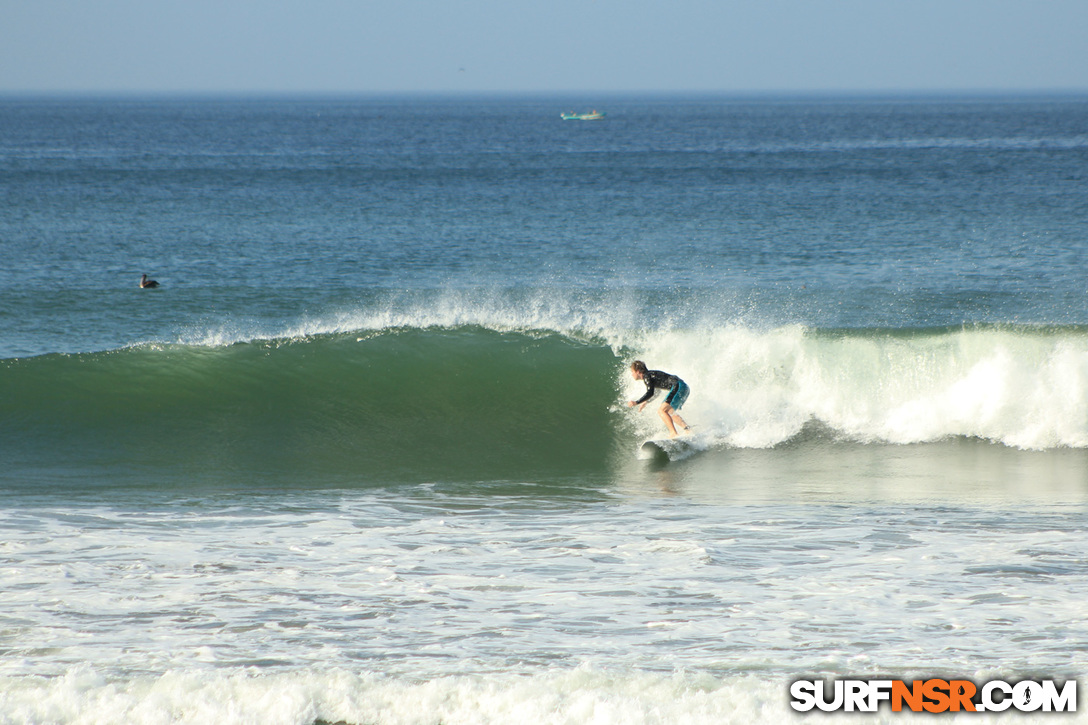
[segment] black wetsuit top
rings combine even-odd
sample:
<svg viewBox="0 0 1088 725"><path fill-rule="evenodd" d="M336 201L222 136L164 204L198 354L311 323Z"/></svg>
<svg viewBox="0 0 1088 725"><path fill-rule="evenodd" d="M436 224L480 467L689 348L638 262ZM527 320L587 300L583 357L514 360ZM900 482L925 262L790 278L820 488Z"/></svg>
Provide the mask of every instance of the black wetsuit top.
<svg viewBox="0 0 1088 725"><path fill-rule="evenodd" d="M658 370L647 370L643 378L648 390L639 400L635 401L636 406L650 399L655 393L657 389L661 389L672 390L679 386L681 380L677 376Z"/></svg>

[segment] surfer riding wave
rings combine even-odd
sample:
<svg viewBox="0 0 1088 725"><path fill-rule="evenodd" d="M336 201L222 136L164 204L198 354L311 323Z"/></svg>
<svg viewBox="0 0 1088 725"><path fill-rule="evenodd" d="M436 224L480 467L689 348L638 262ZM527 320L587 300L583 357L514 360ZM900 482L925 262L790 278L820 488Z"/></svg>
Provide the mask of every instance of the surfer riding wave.
<svg viewBox="0 0 1088 725"><path fill-rule="evenodd" d="M666 426L671 437L676 437L678 433L677 428L689 433L690 428L677 411L683 406L690 392L688 385L676 375L657 370L648 370L644 362L637 360L630 365L632 375L635 380L642 380L646 385L646 393L637 400L628 402L629 407L637 406L641 412L658 389L669 390L668 394L659 410L659 414Z"/></svg>

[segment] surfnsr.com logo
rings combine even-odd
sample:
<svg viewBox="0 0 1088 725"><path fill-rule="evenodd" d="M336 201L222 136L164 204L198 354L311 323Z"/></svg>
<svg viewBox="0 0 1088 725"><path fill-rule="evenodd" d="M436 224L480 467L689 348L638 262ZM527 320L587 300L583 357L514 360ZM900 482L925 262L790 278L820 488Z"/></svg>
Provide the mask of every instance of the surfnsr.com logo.
<svg viewBox="0 0 1088 725"><path fill-rule="evenodd" d="M1008 682L997 680L986 682L980 687L971 681L962 679L946 680L934 679L912 681L845 679L826 683L821 680L797 680L790 685L791 706L795 711L808 712L817 709L821 711L876 712L885 702L893 712L904 711L937 713L952 712L1002 712L1011 709L1022 712L1077 712L1077 681L1071 678L1059 686L1055 680Z"/></svg>

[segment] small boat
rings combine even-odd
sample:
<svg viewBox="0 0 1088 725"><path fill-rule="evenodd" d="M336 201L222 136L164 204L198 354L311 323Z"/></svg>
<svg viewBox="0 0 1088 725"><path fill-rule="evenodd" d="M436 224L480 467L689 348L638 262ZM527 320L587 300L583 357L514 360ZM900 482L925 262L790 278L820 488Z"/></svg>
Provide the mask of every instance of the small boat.
<svg viewBox="0 0 1088 725"><path fill-rule="evenodd" d="M594 110L587 113L564 113L560 115L563 120L599 120L605 118L605 113Z"/></svg>

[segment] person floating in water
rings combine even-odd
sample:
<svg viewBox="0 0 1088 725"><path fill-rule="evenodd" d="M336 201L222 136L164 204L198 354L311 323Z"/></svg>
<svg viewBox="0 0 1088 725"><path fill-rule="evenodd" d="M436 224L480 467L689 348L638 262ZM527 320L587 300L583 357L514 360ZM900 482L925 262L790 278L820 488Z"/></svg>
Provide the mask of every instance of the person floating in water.
<svg viewBox="0 0 1088 725"><path fill-rule="evenodd" d="M688 433L690 428L677 412L684 404L690 392L688 385L677 376L658 370L648 370L644 362L636 359L630 367L633 378L644 382L647 388L646 392L640 399L628 402L629 407L638 406L641 412L658 388L669 391L658 412L666 426L672 438L677 436L677 427Z"/></svg>
<svg viewBox="0 0 1088 725"><path fill-rule="evenodd" d="M160 286L158 282L154 280L149 280L146 274L143 274L139 284L140 288L155 288Z"/></svg>

